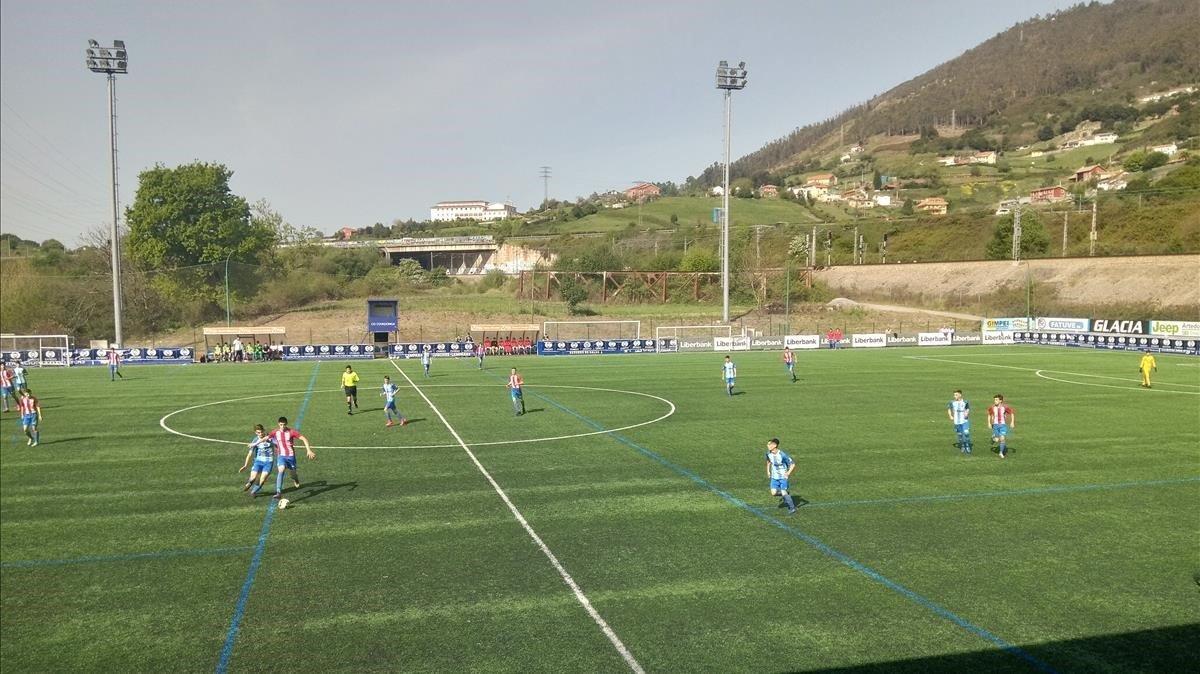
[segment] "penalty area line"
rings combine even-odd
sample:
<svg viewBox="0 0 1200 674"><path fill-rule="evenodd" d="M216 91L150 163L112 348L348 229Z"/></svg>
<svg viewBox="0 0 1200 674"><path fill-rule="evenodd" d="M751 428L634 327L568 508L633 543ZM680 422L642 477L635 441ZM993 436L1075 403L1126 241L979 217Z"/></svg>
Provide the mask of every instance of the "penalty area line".
<svg viewBox="0 0 1200 674"><path fill-rule="evenodd" d="M644 670L615 632L595 608L577 583L567 571L561 562L540 537L490 473L486 469L441 412L414 381L392 360L392 365L426 403L443 424L499 496L514 517L547 558L578 601L619 653L631 670L637 674L644 674Z"/></svg>

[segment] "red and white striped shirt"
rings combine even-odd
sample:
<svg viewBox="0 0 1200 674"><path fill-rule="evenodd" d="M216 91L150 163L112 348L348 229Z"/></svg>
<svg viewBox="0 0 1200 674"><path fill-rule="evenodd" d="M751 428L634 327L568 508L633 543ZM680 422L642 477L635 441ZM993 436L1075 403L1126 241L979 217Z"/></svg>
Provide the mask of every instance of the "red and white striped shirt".
<svg viewBox="0 0 1200 674"><path fill-rule="evenodd" d="M1015 409L1004 403L993 405L988 408L988 418L990 424L1001 424L1008 423L1006 417L1011 416L1015 423Z"/></svg>
<svg viewBox="0 0 1200 674"><path fill-rule="evenodd" d="M286 427L283 429L277 429L271 432L270 436L274 441L280 457L290 457L295 456L293 444L294 440L305 438L297 431Z"/></svg>
<svg viewBox="0 0 1200 674"><path fill-rule="evenodd" d="M10 388L12 385L12 375L10 371L6 368L0 368L0 387L6 388Z"/></svg>
<svg viewBox="0 0 1200 674"><path fill-rule="evenodd" d="M23 396L17 400L20 414L37 414L38 400L32 396Z"/></svg>
<svg viewBox="0 0 1200 674"><path fill-rule="evenodd" d="M794 353L790 351L785 351L783 354L783 360L786 364L790 364L794 362Z"/></svg>
<svg viewBox="0 0 1200 674"><path fill-rule="evenodd" d="M107 354L107 361L110 366L115 366L120 364L120 357L119 352L115 349L110 349Z"/></svg>
<svg viewBox="0 0 1200 674"><path fill-rule="evenodd" d="M523 380L519 374L511 374L509 378L508 388L513 389L519 389L523 384Z"/></svg>

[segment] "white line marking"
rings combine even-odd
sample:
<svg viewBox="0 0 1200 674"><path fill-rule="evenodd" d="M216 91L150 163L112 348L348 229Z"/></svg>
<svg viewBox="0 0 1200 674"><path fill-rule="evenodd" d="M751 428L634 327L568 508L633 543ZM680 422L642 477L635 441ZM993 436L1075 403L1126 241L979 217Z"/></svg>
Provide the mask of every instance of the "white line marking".
<svg viewBox="0 0 1200 674"><path fill-rule="evenodd" d="M1034 374L1040 378L1052 381L1077 385L1112 388L1123 390L1135 390L1128 386L1120 386L1109 384L1071 381L1048 376L1043 373L1048 371L1038 370ZM1200 395L1200 392L1188 391L1182 391L1166 389L1136 389L1139 390L1145 390L1192 395ZM1135 380L1121 380L1124 381L1137 381Z"/></svg>
<svg viewBox="0 0 1200 674"><path fill-rule="evenodd" d="M592 605L579 586L509 498L497 482L485 468L440 411L407 374L393 362L392 364L438 417L478 469L492 486L513 515L546 556L580 603L620 654L632 671L638 674L644 674L644 670L615 632Z"/></svg>
<svg viewBox="0 0 1200 674"><path fill-rule="evenodd" d="M605 388L562 385L540 385L532 388L560 388L619 393L648 397L664 403L670 408L665 414L650 420L612 429L559 436L501 441L493 441L473 443L476 447L547 442L612 433L631 429L659 422L673 415L676 411L676 407L670 400L647 393ZM307 391L296 391L261 395L203 403L179 409L164 415L160 420L160 426L168 432L191 439L222 444L246 445L248 441L237 441L193 435L176 430L166 424L167 419L177 414L204 407L256 399L301 394ZM360 450L365 449L425 449L458 447L458 444L431 444L427 445L347 446L330 446L312 445L316 449ZM425 387L477 387L498 388L500 385L468 384L432 384ZM341 391L339 389L328 389L319 392Z"/></svg>
<svg viewBox="0 0 1200 674"><path fill-rule="evenodd" d="M1063 371L1059 371L997 364L973 362L929 357L905 356L905 358L918 360L933 361L1026 371L1034 372L1036 376L1045 379L1065 383L1093 386L1098 386L1126 390L1135 390L1131 387L1097 384L1064 380L1046 376L1041 373L1050 373L1073 376L1107 379L1137 383L1141 380L1128 378ZM1200 392L1192 391L1181 391L1166 389L1148 389L1154 391L1199 395ZM1164 382L1159 386L1181 386L1195 388L1200 388L1200 385Z"/></svg>

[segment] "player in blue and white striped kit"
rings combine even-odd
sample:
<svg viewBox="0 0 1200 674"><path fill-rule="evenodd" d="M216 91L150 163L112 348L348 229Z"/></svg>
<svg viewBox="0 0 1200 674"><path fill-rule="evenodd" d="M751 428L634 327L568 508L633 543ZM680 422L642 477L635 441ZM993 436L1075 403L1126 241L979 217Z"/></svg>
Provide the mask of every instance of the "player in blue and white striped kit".
<svg viewBox="0 0 1200 674"><path fill-rule="evenodd" d="M245 470L253 457L253 464L248 480L243 487L243 491L249 490L250 497L256 496L272 471L274 464L274 440L266 434L264 427L260 424L254 427L255 437L249 444L249 450L243 465L238 471L241 472Z"/></svg>
<svg viewBox="0 0 1200 674"><path fill-rule="evenodd" d="M957 437L956 447L960 449L961 453L969 455L972 453L972 446L969 417L970 409L969 402L964 399L961 390L954 390L952 399L947 406L947 413L954 427Z"/></svg>
<svg viewBox="0 0 1200 674"><path fill-rule="evenodd" d="M395 400L398 390L398 386L390 381L390 376L385 376L383 385L381 395L385 397L385 404L384 409L386 422L385 426L390 427L394 425L393 416L397 417L400 421L401 426L407 425L408 422L405 416L398 411Z"/></svg>
<svg viewBox="0 0 1200 674"><path fill-rule="evenodd" d="M779 449L779 441L776 437L767 442L766 464L767 474L770 480L770 493L774 496L779 496L787 507L789 514L796 514L796 505L788 490L790 476L795 468L795 462L789 455Z"/></svg>
<svg viewBox="0 0 1200 674"><path fill-rule="evenodd" d="M736 374L736 367L730 356L725 356L722 368L722 376L726 385L728 395L733 397L733 389L735 384Z"/></svg>

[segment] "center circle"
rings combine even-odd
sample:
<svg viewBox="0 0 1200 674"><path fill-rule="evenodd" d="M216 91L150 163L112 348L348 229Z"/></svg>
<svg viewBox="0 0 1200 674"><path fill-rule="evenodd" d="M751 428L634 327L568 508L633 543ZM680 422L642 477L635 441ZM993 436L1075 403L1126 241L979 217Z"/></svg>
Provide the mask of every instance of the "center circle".
<svg viewBox="0 0 1200 674"><path fill-rule="evenodd" d="M597 387L562 385L540 385L525 387L529 389L557 388L615 393L645 397L665 403L669 409L665 414L650 420L615 428L581 433L539 438L465 443L472 447L524 444L546 442L614 433L653 424L666 419L675 413L676 407L670 400L651 394L641 392ZM201 408L261 399L306 394L310 391L291 391L289 392L265 394L203 403L182 408L168 413L161 418L159 424L165 431L186 438L207 442L245 446L247 442L201 436L182 432L168 425L167 420L178 414ZM313 445L313 449L427 449L460 447L457 443L442 444L365 446L329 446ZM497 388L493 385L476 384L431 384L422 388ZM337 391L341 389L325 389L314 393Z"/></svg>

